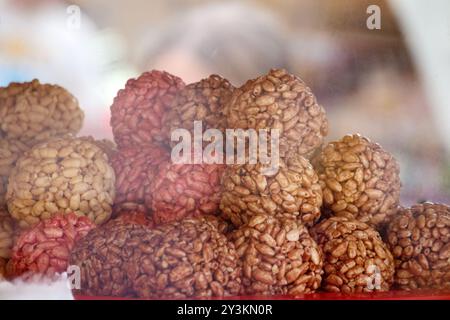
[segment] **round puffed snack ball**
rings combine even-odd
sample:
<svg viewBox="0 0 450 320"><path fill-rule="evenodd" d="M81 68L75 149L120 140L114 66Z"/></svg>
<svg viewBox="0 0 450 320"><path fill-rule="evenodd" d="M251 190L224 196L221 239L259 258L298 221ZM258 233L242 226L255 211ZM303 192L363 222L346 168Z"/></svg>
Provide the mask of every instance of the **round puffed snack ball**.
<svg viewBox="0 0 450 320"><path fill-rule="evenodd" d="M245 293L250 295L297 294L313 292L320 287L323 263L323 257L319 247L302 224L294 220L286 219L280 220L268 215L256 215L251 218L248 223L232 233L230 237L234 243L238 255L242 262L243 273L242 280Z"/></svg>
<svg viewBox="0 0 450 320"><path fill-rule="evenodd" d="M382 240L379 233L367 224L354 219L350 219L343 217L333 217L324 220L311 229L312 235L320 246L325 256L324 261L324 279L322 283L322 287L325 291L349 293L357 292L388 291L393 283L394 269L394 263L392 255L387 246Z"/></svg>
<svg viewBox="0 0 450 320"><path fill-rule="evenodd" d="M399 165L395 158L378 144L370 142L370 140L357 134L343 136L341 140L328 143L313 161L323 190L324 208L326 213L354 218L373 226L380 227L386 223L389 217L395 213L399 203L399 197L401 184L399 176Z"/></svg>
<svg viewBox="0 0 450 320"><path fill-rule="evenodd" d="M309 157L315 149L321 145L328 132L328 123L324 109L318 104L314 95L310 89L301 79L283 69L272 69L268 74L247 82L241 87L235 90L225 109L228 127L234 129L278 129L280 134L280 156L284 158L293 154Z"/></svg>
<svg viewBox="0 0 450 320"><path fill-rule="evenodd" d="M410 208L401 208L389 223L387 230L387 240L394 257L396 270L395 277L395 283L397 287L403 290L432 289L439 289L446 290L450 289L450 206L442 204L426 203L414 205Z"/></svg>
<svg viewBox="0 0 450 320"><path fill-rule="evenodd" d="M158 172L151 185L152 203L153 218L156 224L161 224L182 219L186 217L191 217L208 214L217 214L219 207L221 185L220 183L224 168L224 165L216 164L174 164L170 160L160 165Z"/></svg>
<svg viewBox="0 0 450 320"><path fill-rule="evenodd" d="M81 128L84 118L84 113L80 108L75 97L65 89L56 85L42 84L36 79L30 82L18 83L12 83L5 87L0 87L0 130L4 132L7 138L19 140L27 144L33 145L37 142L45 141L50 137L67 134L77 134Z"/></svg>
<svg viewBox="0 0 450 320"><path fill-rule="evenodd" d="M60 211L68 213L73 212L77 214L86 216L98 225L110 219L115 193L115 175L106 155L102 150L93 143L77 138L58 138L36 146L19 159L10 177L6 198L9 211L13 218L19 221L20 227L28 227L37 224L40 220L49 218Z"/></svg>
<svg viewBox="0 0 450 320"><path fill-rule="evenodd" d="M151 229L145 226L117 221L111 222L93 231L77 245L72 254L71 263L81 267L81 289L75 292L87 295L118 296L149 298L182 298L206 296L214 296L237 295L240 290L240 270L234 247L217 228L219 223L208 216L195 219L187 219Z"/></svg>
<svg viewBox="0 0 450 320"><path fill-rule="evenodd" d="M237 227L247 223L254 215L265 214L277 217L291 218L296 219L309 227L320 218L320 208L322 204L322 191L318 181L318 177L309 161L301 156L292 156L284 161L280 160L279 169L267 172L268 167L261 164L232 165L227 167L222 179L223 191L221 198L220 207L224 219L230 221Z"/></svg>
<svg viewBox="0 0 450 320"><path fill-rule="evenodd" d="M124 89L120 89L111 107L111 124L115 141L120 148L132 145L168 145L167 132L164 132L165 127L162 122L163 116L169 111L176 94L185 86L181 79L166 72L154 70L153 71L144 73L137 78L128 80Z"/></svg>
<svg viewBox="0 0 450 320"><path fill-rule="evenodd" d="M73 213L67 214L58 214L49 219L43 221L31 228L22 232L19 237L13 249L12 257L7 266L8 278L20 277L23 279L34 279L37 277L42 277L53 278L59 274L67 271L69 255L76 242L88 234L88 232L96 226L87 217L78 217Z"/></svg>
<svg viewBox="0 0 450 320"><path fill-rule="evenodd" d="M201 80L201 81L187 85L184 89L180 90L173 102L173 106L164 118L163 124L167 126L168 138L170 141L172 131L178 129L188 129L192 137L194 137L194 121L202 121L203 132L208 129L216 129L223 132L226 128L226 119L224 113L224 106L230 98L234 88L229 81L217 75L212 75L207 78ZM176 144L176 141L170 144Z"/></svg>

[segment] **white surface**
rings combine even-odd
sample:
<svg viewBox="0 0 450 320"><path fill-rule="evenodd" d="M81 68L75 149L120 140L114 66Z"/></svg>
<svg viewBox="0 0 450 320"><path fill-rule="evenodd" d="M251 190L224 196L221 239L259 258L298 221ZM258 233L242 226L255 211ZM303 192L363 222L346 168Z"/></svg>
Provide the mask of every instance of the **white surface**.
<svg viewBox="0 0 450 320"><path fill-rule="evenodd" d="M47 283L25 283L21 281L8 282L6 281L0 282L0 300L74 300L73 296L69 288L66 276L62 276L58 281Z"/></svg>

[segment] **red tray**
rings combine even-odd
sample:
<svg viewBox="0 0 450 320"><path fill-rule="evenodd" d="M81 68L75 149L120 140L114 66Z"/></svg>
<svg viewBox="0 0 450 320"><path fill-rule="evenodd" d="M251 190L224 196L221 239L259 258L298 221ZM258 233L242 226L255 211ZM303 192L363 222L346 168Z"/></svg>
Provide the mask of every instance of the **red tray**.
<svg viewBox="0 0 450 320"><path fill-rule="evenodd" d="M293 296L289 295L263 296L240 296L220 298L203 298L198 300L450 300L450 291L446 292L431 290L422 290L420 291L392 291L386 292L364 293L347 294L333 293L318 293L298 295ZM128 300L124 298L92 296L82 296L76 295L75 300Z"/></svg>

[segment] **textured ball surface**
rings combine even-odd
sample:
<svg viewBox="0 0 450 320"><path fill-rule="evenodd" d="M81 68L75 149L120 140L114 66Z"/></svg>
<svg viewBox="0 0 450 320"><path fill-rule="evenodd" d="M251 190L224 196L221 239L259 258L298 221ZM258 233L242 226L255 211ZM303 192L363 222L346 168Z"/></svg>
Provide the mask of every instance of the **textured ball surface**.
<svg viewBox="0 0 450 320"><path fill-rule="evenodd" d="M111 222L93 231L77 245L72 254L71 263L80 266L82 283L81 288L77 293L92 295L141 297L146 298L182 298L206 296L238 295L240 288L240 271L234 247L217 229L219 222L211 218L202 217L197 219L187 219L151 229L145 226L117 221Z"/></svg>
<svg viewBox="0 0 450 320"><path fill-rule="evenodd" d="M156 224L164 223L179 220L184 218L208 214L218 214L221 186L220 182L224 169L224 165L212 164L174 164L170 161L167 162L160 165L159 171L151 185L153 218Z"/></svg>
<svg viewBox="0 0 450 320"><path fill-rule="evenodd" d="M357 292L388 291L393 283L394 269L394 263L392 255L387 246L382 240L378 232L373 229L368 225L360 221L343 217L332 217L321 222L310 231L322 249L325 256L324 261L324 279L322 283L322 287L325 291L349 293Z"/></svg>
<svg viewBox="0 0 450 320"><path fill-rule="evenodd" d="M268 174L263 170L268 168L262 164L250 165L232 165L227 167L223 177L223 192L221 197L220 208L225 219L230 221L237 227L249 221L253 215L266 214L273 216L296 219L309 227L320 218L320 208L322 204L322 192L317 176L308 160L300 156L292 156L285 161L280 161L279 171Z"/></svg>
<svg viewBox="0 0 450 320"><path fill-rule="evenodd" d="M268 74L249 81L235 91L226 107L225 111L229 128L254 129L280 129L280 156L286 157L292 154L296 154L309 157L315 149L321 145L328 132L328 123L324 109L318 104L314 95L302 80L282 69L272 69Z"/></svg>
<svg viewBox="0 0 450 320"><path fill-rule="evenodd" d="M120 89L111 107L111 124L115 141L120 148L132 145L168 145L167 132L164 132L163 117L170 109L173 101L177 93L185 86L181 79L166 72L154 70L153 71L144 73L137 78L128 80L124 89Z"/></svg>
<svg viewBox="0 0 450 320"><path fill-rule="evenodd" d="M411 208L401 208L388 225L387 234L387 240L394 257L396 266L395 283L397 287L403 290L414 290L426 288L439 289L450 289L450 206L442 204L425 203L412 206Z"/></svg>
<svg viewBox="0 0 450 320"><path fill-rule="evenodd" d="M243 282L244 292L251 295L296 294L313 292L320 287L323 263L323 257L320 249L316 243L310 236L306 228L300 223L294 220L280 220L268 215L257 215L250 218L249 222L231 234L231 238L235 245L238 255L242 262L243 268Z"/></svg>
<svg viewBox="0 0 450 320"><path fill-rule="evenodd" d="M323 190L324 206L326 212L335 215L345 216L349 218L355 218L376 227L382 226L395 213L399 203L399 197L401 184L399 176L399 165L395 158L378 144L370 142L370 140L357 134L343 136L341 140L328 143L313 161Z"/></svg>
<svg viewBox="0 0 450 320"><path fill-rule="evenodd" d="M65 89L56 85L42 84L36 79L30 82L18 83L12 83L5 87L0 87L0 131L3 131L7 138L19 140L26 144L32 145L44 141L52 137L67 134L77 134L81 128L84 118L84 113L80 108L77 99Z"/></svg>
<svg viewBox="0 0 450 320"><path fill-rule="evenodd" d="M88 234L88 232L96 226L87 217L77 217L73 212L65 215L61 214L56 215L50 219L45 220L30 229L23 231L20 235L13 249L12 257L7 266L8 276L13 278L19 276L24 279L29 279L36 276L52 278L61 273L66 272L68 265L69 255L76 242Z"/></svg>
<svg viewBox="0 0 450 320"><path fill-rule="evenodd" d="M192 138L194 135L194 121L202 121L203 131L210 129L217 129L223 132L226 128L226 118L224 112L224 107L230 98L234 88L229 81L217 75L212 75L195 83L190 84L180 91L174 100L172 109L166 115L163 122L168 128L168 140L171 141L171 132L176 129L182 128L190 131Z"/></svg>
<svg viewBox="0 0 450 320"><path fill-rule="evenodd" d="M150 185L154 180L158 172L158 168L160 164L169 160L169 151L163 148L154 146L145 146L141 147L131 146L123 148L116 152L112 158L111 163L116 175L116 203L131 202L143 204L150 208L152 201L152 193L150 189Z"/></svg>
<svg viewBox="0 0 450 320"><path fill-rule="evenodd" d="M19 226L24 228L37 224L40 220L49 218L61 211L68 213L73 211L78 215L85 215L98 225L110 219L115 193L114 185L115 181L114 171L108 162L108 156L96 145L81 138L66 138L51 139L47 143L38 144L17 161L16 166L10 176L6 198L9 211L13 218L19 221Z"/></svg>

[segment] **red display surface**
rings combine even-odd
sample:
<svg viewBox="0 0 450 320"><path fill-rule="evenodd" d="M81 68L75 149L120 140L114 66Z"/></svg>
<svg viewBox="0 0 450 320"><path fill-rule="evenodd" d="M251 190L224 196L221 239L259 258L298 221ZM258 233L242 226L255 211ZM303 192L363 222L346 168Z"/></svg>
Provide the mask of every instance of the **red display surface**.
<svg viewBox="0 0 450 320"><path fill-rule="evenodd" d="M293 296L289 295L263 296L241 296L218 298L202 298L197 300L450 300L450 291L422 290L420 291L393 291L385 292L363 293L344 294L338 293L317 293L298 295ZM126 298L91 296L84 296L76 295L75 300L126 300Z"/></svg>

